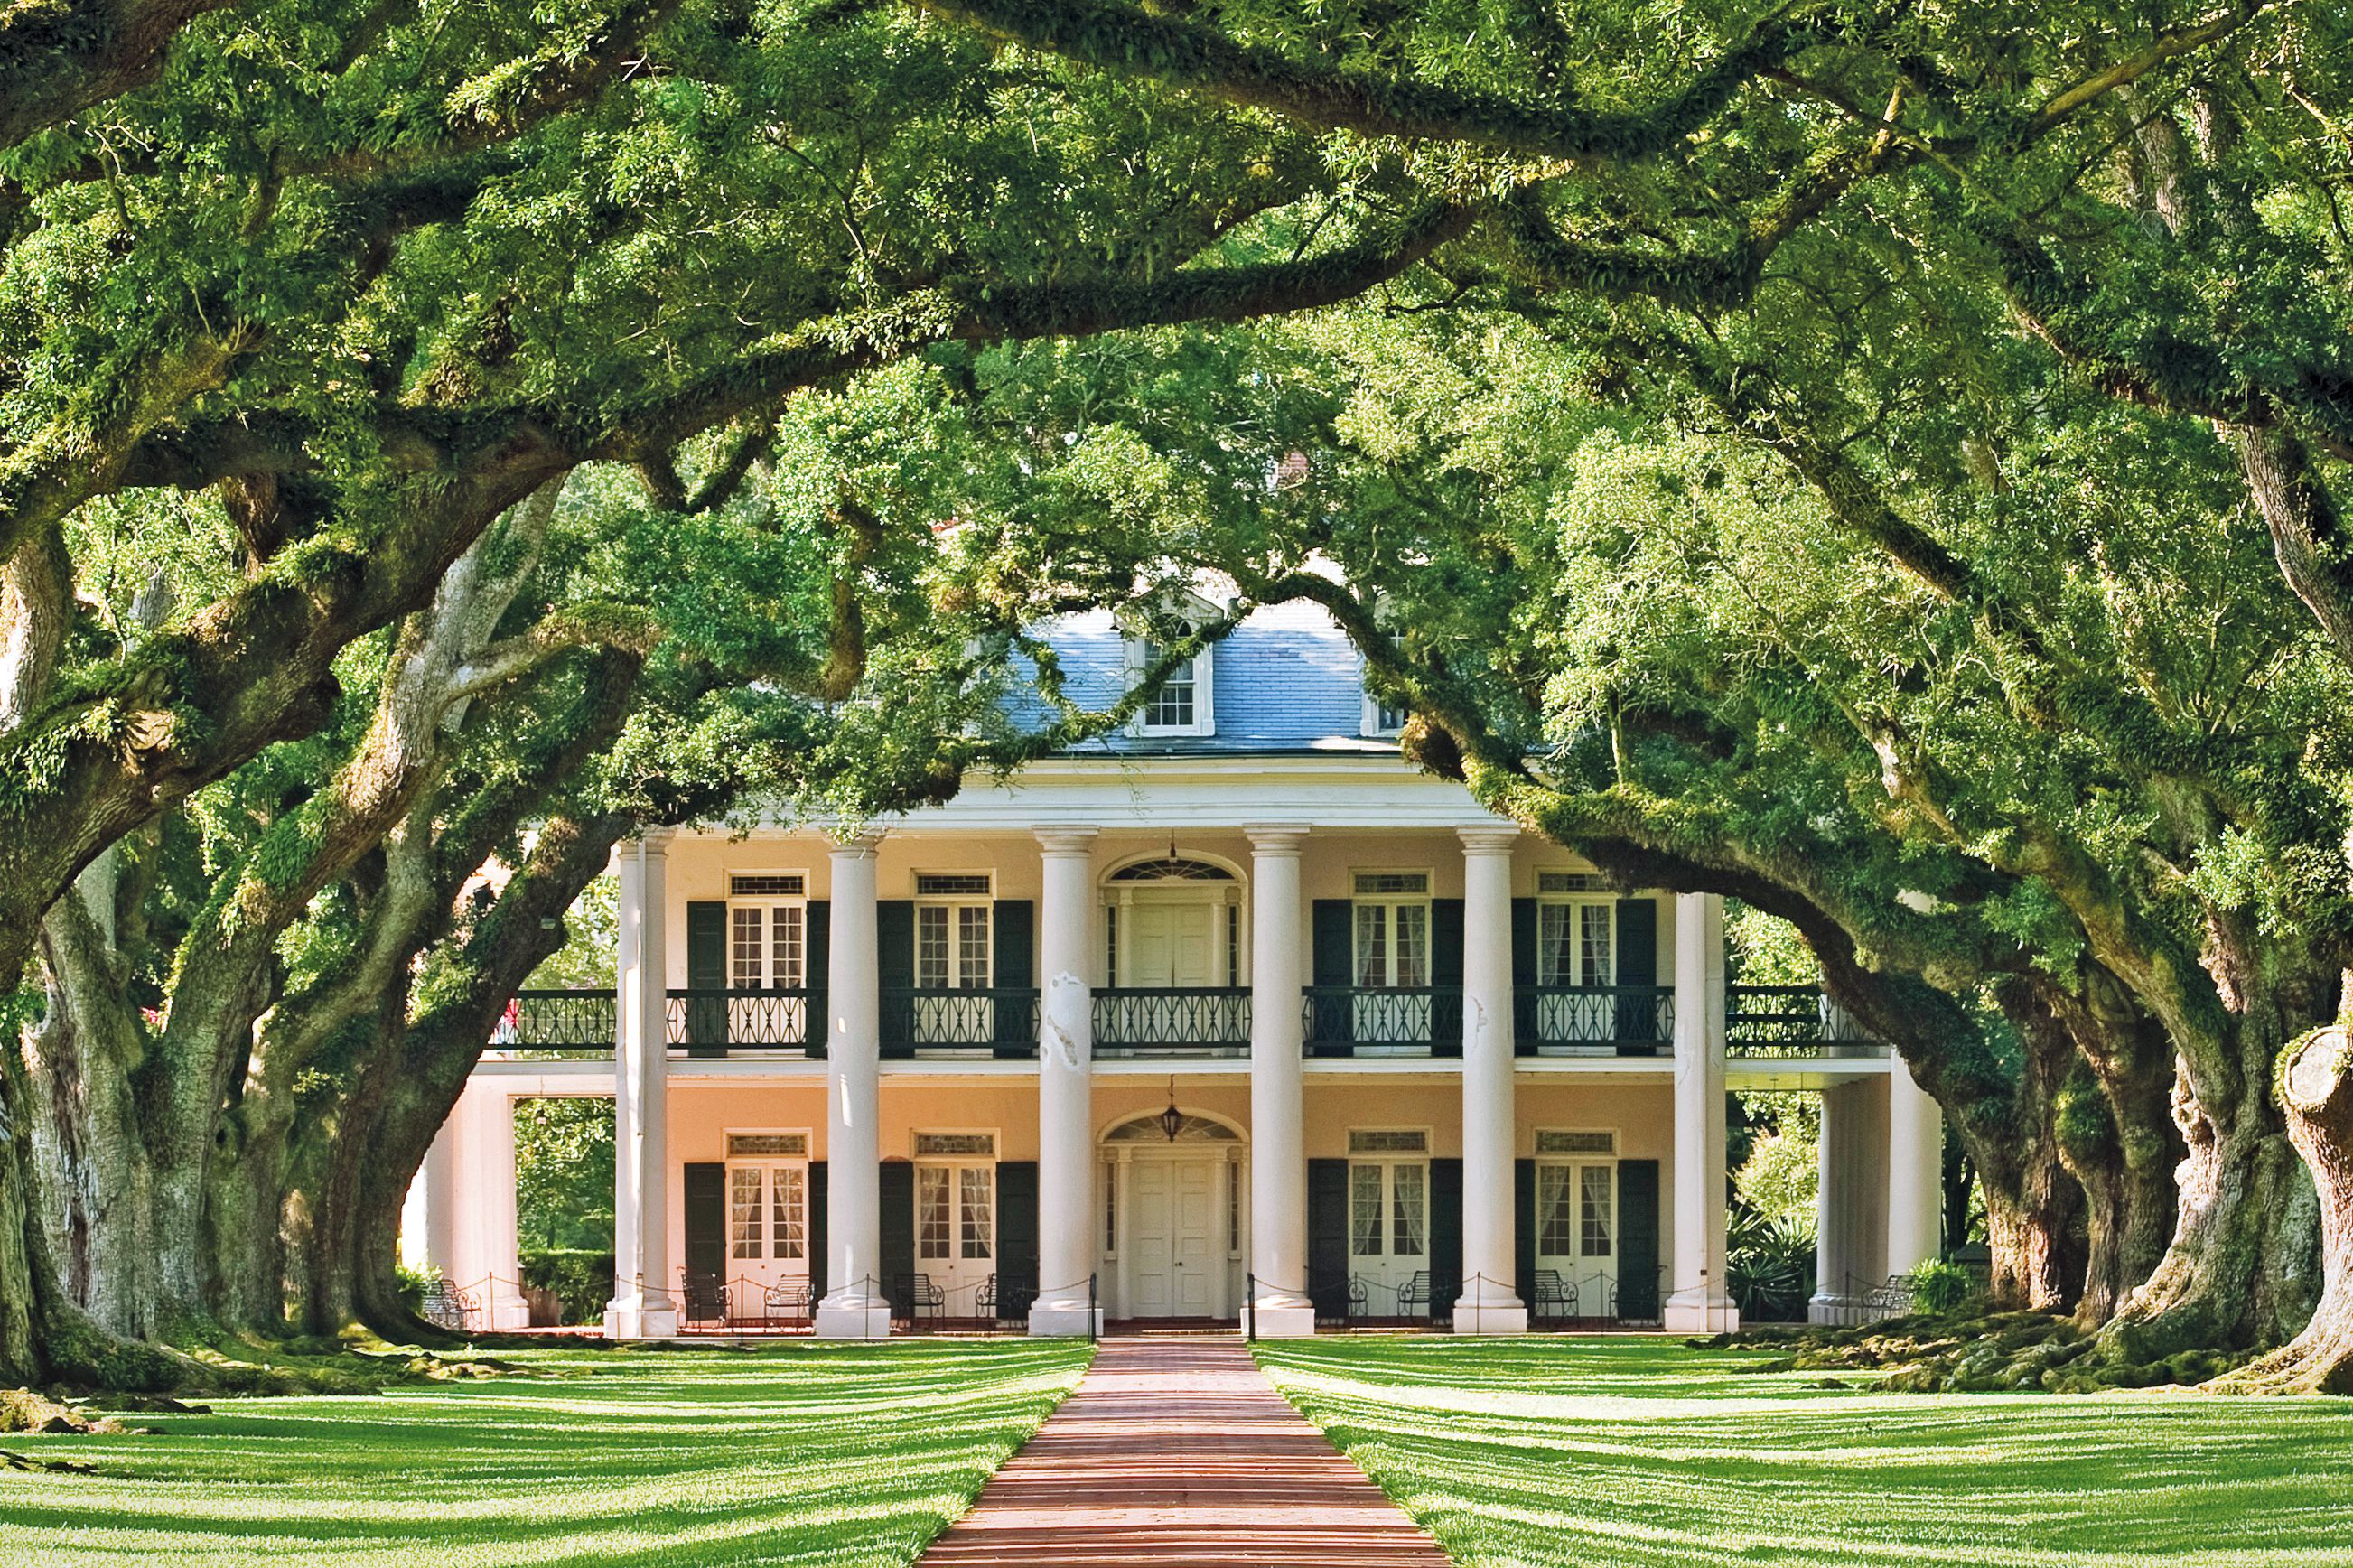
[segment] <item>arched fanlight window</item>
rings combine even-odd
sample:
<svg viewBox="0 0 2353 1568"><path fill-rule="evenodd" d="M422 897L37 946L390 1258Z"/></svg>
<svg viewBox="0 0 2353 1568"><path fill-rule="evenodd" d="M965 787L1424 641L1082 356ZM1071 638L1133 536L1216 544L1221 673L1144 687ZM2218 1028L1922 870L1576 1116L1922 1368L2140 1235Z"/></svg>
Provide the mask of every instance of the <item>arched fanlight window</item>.
<svg viewBox="0 0 2353 1568"><path fill-rule="evenodd" d="M1106 1136L1107 1142L1239 1142L1239 1134L1220 1122L1195 1115L1179 1113L1174 1138L1169 1138L1158 1112L1139 1116L1113 1129Z"/></svg>
<svg viewBox="0 0 2353 1568"><path fill-rule="evenodd" d="M1175 880L1198 881L1232 881L1232 872L1213 864L1182 858L1167 857L1139 862L1115 871L1109 879L1114 882L1133 882Z"/></svg>

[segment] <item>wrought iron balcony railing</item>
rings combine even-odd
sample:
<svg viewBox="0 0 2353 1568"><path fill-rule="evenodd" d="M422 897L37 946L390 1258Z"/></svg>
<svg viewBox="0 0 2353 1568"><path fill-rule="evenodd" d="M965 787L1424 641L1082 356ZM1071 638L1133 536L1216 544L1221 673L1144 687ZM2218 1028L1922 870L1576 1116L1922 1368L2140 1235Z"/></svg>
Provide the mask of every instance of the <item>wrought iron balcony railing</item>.
<svg viewBox="0 0 2353 1568"><path fill-rule="evenodd" d="M1874 1057L1887 1054L1885 1044L1869 1038L1860 1025L1817 986L1734 985L1726 989L1726 1055L1735 1058L1808 1058Z"/></svg>
<svg viewBox="0 0 2353 1568"><path fill-rule="evenodd" d="M1534 986L1515 987L1515 1037L1518 1055L1537 1057L1592 1055L1655 1056L1672 1053L1675 1016L1673 990L1663 986Z"/></svg>
<svg viewBox="0 0 2353 1568"><path fill-rule="evenodd" d="M821 1003L813 1007L810 989L798 988L672 989L667 994L667 1041L671 1047L683 1047L689 1056L724 1055L733 1048L791 1052L819 1058L826 1053Z"/></svg>
<svg viewBox="0 0 2353 1568"><path fill-rule="evenodd" d="M1113 987L1095 990L1092 996L1093 1049L1098 1056L1245 1056L1249 1050L1251 1020L1250 994L1247 987Z"/></svg>
<svg viewBox="0 0 2353 1568"><path fill-rule="evenodd" d="M617 1011L616 995L610 989L534 989L519 991L494 1028L487 1047L495 1052L527 1053L536 1055L610 1056L617 1039Z"/></svg>
<svg viewBox="0 0 2353 1568"><path fill-rule="evenodd" d="M1036 1056L1039 1037L1039 990L1035 987L883 987L881 991L881 1055L885 1058L987 1055L1019 1058Z"/></svg>
<svg viewBox="0 0 2353 1568"><path fill-rule="evenodd" d="M1309 986L1303 991L1303 1052L1312 1057L1368 1058L1389 1057L1460 1057L1461 1048L1462 992L1460 985L1409 987Z"/></svg>

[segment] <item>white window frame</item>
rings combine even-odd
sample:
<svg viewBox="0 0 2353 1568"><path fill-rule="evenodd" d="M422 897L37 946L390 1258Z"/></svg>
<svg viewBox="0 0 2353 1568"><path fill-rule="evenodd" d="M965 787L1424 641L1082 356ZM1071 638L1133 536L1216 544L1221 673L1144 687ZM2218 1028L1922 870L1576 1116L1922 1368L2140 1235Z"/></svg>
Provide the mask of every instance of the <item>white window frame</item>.
<svg viewBox="0 0 2353 1568"><path fill-rule="evenodd" d="M1567 1259L1575 1266L1599 1266L1605 1258L1613 1278L1621 1242L1618 1232L1617 1209L1622 1141L1618 1128L1547 1126L1537 1129L1533 1145L1539 1145L1546 1133L1598 1135L1609 1138L1609 1151L1538 1152L1533 1156L1537 1173L1536 1245L1538 1258ZM1572 1250L1567 1253L1546 1252L1542 1249L1542 1228L1545 1217L1542 1197L1544 1168L1554 1167L1567 1171ZM1583 1173L1588 1167L1607 1167L1609 1171L1609 1206L1604 1220L1609 1244L1606 1253L1587 1252L1582 1223Z"/></svg>
<svg viewBox="0 0 2353 1568"><path fill-rule="evenodd" d="M1578 891L1575 892L1541 892L1536 895L1538 935L1537 949L1537 983L1542 986L1583 988L1597 984L1575 977L1565 980L1556 975L1548 982L1542 977L1546 947L1543 941L1544 909L1563 908L1570 910L1571 937L1577 957L1581 958L1581 914L1577 911L1583 907L1600 907L1609 929L1609 973L1597 984L1603 988L1615 987L1621 957L1617 905L1619 900L1615 893Z"/></svg>
<svg viewBox="0 0 2353 1568"><path fill-rule="evenodd" d="M984 877L988 881L987 892L917 893L913 901L918 907L915 918L915 984L922 989L922 909L937 908L947 910L948 972L944 989L966 989L962 975L958 910L969 908L981 910L981 930L986 949L985 976L977 989L994 987L997 972L994 927L995 870L931 868L917 871L912 885L919 889L924 876Z"/></svg>
<svg viewBox="0 0 2353 1568"><path fill-rule="evenodd" d="M1422 910L1422 988L1430 985L1435 955L1434 872L1428 867L1351 867L1348 884L1350 898L1350 984L1358 984L1357 931L1359 928L1358 911L1364 905L1377 904L1388 908L1392 914L1385 922L1384 970L1388 975L1388 988L1397 987L1398 922L1394 912L1404 906L1419 906ZM1359 879L1384 876L1423 878L1423 889L1419 892L1359 892Z"/></svg>
<svg viewBox="0 0 2353 1568"><path fill-rule="evenodd" d="M1003 1135L1000 1128L926 1126L910 1129L908 1146L912 1163L917 1166L914 1222L916 1259L919 1265L927 1262L949 1265L964 1262L1001 1263L1001 1194L998 1168L1002 1162ZM960 1178L952 1176L946 1194L948 1227L945 1256L930 1256L923 1252L921 1170L925 1167L943 1168L951 1172L982 1166L988 1168L988 1253L982 1259L965 1257L962 1231L963 1198ZM987 1137L990 1141L989 1153L917 1153L921 1138L930 1135Z"/></svg>
<svg viewBox="0 0 2353 1568"><path fill-rule="evenodd" d="M1136 713L1129 726L1130 733L1138 736L1215 736L1215 643L1204 646L1192 660L1193 721L1187 724L1162 724L1149 721L1149 704ZM1127 688L1133 691L1154 663L1150 627L1133 623L1124 628L1124 645ZM1193 631L1219 616L1219 608L1196 595L1182 594L1162 606L1162 619Z"/></svg>
<svg viewBox="0 0 2353 1568"><path fill-rule="evenodd" d="M1345 1163L1348 1168L1349 1200L1347 1238L1350 1258L1417 1258L1427 1268L1432 1246L1431 1225L1435 1128L1428 1125L1348 1126L1344 1132ZM1394 1168L1406 1163L1420 1167L1419 1250L1414 1254L1399 1254L1396 1249L1396 1182ZM1358 1253L1356 1206L1356 1166L1381 1166L1380 1249L1377 1253ZM1386 1150L1357 1152L1353 1145L1356 1132L1378 1134L1411 1133L1420 1135L1423 1146L1418 1150Z"/></svg>
<svg viewBox="0 0 2353 1568"><path fill-rule="evenodd" d="M797 985L788 985L776 978L774 912L764 912L761 921L761 984L754 990L801 989L808 985L808 874L805 869L783 868L731 868L727 873L726 980L725 990L739 990L735 983L735 911L740 908L772 911L778 908L796 908L801 911L801 974ZM791 876L802 879L802 894L736 894L733 889L737 876Z"/></svg>
<svg viewBox="0 0 2353 1568"><path fill-rule="evenodd" d="M1400 736L1406 719L1410 716L1408 710L1389 710L1368 689L1363 691L1359 735L1364 738L1395 738ZM1398 716L1395 723L1388 722L1388 715L1393 711Z"/></svg>
<svg viewBox="0 0 2353 1568"><path fill-rule="evenodd" d="M805 1273L810 1266L810 1249L813 1237L813 1196L808 1172L812 1162L813 1129L806 1127L730 1127L723 1129L721 1148L725 1152L736 1137L780 1136L797 1137L803 1141L803 1154L723 1154L727 1207L727 1259L729 1264L774 1262L797 1266ZM778 1254L775 1231L776 1171L783 1167L800 1172L800 1254L789 1258ZM759 1252L748 1255L738 1253L734 1233L735 1173L740 1168L762 1171L759 1204Z"/></svg>

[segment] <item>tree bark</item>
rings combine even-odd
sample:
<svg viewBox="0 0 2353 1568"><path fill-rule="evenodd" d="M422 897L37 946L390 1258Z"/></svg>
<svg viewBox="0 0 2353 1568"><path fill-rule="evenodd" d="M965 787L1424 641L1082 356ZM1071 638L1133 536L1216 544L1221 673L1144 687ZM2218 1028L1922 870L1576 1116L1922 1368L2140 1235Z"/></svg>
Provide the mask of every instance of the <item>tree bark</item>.
<svg viewBox="0 0 2353 1568"><path fill-rule="evenodd" d="M2353 1394L2353 1036L2340 1024L2312 1032L2292 1046L2283 1059L2278 1086L2286 1118L2287 1137L2309 1172L2318 1194L2324 1289L2312 1317L2296 1338L2282 1348L2207 1385L2225 1392Z"/></svg>

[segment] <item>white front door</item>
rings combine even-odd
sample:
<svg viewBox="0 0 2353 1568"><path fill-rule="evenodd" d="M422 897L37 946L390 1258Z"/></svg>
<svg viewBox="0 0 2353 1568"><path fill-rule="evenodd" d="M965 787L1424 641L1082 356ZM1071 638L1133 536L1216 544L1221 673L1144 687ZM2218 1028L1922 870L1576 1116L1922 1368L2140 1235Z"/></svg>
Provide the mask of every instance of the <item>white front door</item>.
<svg viewBox="0 0 2353 1568"><path fill-rule="evenodd" d="M1126 1164L1128 1235L1120 1241L1128 1249L1124 1314L1139 1318L1224 1316L1226 1309L1224 1233L1227 1220L1219 1208L1220 1159L1138 1156Z"/></svg>
<svg viewBox="0 0 2353 1568"><path fill-rule="evenodd" d="M980 1289L997 1270L995 1167L994 1163L926 1162L915 1167L916 1270L945 1297L937 1312L947 1317L976 1316Z"/></svg>

